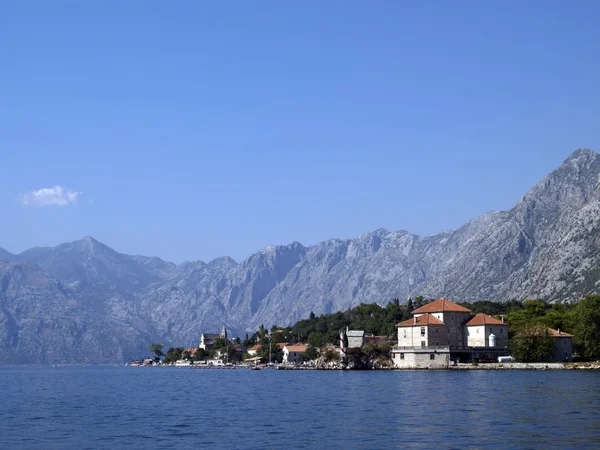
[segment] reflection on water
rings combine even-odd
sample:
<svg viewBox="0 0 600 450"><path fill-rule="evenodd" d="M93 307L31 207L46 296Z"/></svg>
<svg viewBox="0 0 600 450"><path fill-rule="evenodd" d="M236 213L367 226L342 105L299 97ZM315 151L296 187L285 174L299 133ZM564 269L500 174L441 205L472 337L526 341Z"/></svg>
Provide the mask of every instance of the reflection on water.
<svg viewBox="0 0 600 450"><path fill-rule="evenodd" d="M0 448L144 448L151 446L166 448L433 448L585 448L600 447L600 413L597 407L600 396L600 373L564 371L380 371L358 372L203 370L185 368L87 367L0 367Z"/></svg>

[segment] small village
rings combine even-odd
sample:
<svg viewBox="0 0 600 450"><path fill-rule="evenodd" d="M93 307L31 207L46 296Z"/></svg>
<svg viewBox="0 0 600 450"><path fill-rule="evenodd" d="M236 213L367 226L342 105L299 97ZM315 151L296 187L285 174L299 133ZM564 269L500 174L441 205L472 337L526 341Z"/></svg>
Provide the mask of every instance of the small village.
<svg viewBox="0 0 600 450"><path fill-rule="evenodd" d="M535 332L545 338L545 344L532 344L546 346L542 356L524 366L512 356L509 343L509 325L502 316L498 318L482 312L474 313L471 309L440 297L410 311L410 318L396 323L394 336L372 334L360 329L340 329L338 341L319 346L311 342L300 342L290 329L273 327L269 332L262 327L252 338L246 335L246 339L229 338L225 327L218 333L201 333L198 347L184 348L170 348L166 354L162 354L162 347L155 343L150 349L156 357L130 362L131 366L143 366L156 365L201 368L246 368L257 370L269 368L293 370L320 369L442 369L465 368L563 368L565 363L573 362L573 335L552 327L536 328Z"/></svg>

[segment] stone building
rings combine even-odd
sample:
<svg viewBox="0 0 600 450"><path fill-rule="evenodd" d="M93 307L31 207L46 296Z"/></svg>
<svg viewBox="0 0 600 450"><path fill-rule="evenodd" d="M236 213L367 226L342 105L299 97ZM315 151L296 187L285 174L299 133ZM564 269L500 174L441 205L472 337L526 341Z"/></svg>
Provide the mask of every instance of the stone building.
<svg viewBox="0 0 600 450"><path fill-rule="evenodd" d="M573 352L572 340L573 336L570 334L563 332L559 329L558 330L550 328L548 328L548 334L554 339L555 347L554 353L552 356L552 361L557 362L572 362Z"/></svg>
<svg viewBox="0 0 600 450"><path fill-rule="evenodd" d="M503 322L487 315L483 313L479 313L473 317L465 324L467 339L467 347L501 347L503 348L508 346L508 336L507 325Z"/></svg>
<svg viewBox="0 0 600 450"><path fill-rule="evenodd" d="M366 336L364 330L346 330L346 334L348 342L348 348L359 348L363 346L367 341Z"/></svg>
<svg viewBox="0 0 600 450"><path fill-rule="evenodd" d="M508 331L507 325L496 319L484 314L473 315L472 311L449 300L441 298L413 311L413 318L397 324L398 334L398 343L392 351L392 357L396 366L402 368L447 368L451 361L456 360L470 361L476 358L494 358L500 354L506 354L506 347Z"/></svg>

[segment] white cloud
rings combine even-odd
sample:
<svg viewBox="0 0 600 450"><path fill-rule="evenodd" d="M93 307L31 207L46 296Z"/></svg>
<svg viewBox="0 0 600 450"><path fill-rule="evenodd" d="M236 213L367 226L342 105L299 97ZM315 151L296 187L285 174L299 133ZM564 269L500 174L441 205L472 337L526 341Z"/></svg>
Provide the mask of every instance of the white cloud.
<svg viewBox="0 0 600 450"><path fill-rule="evenodd" d="M20 198L23 205L40 206L48 206L52 205L59 206L65 206L76 203L83 194L80 192L67 190L60 186L56 186L49 188L43 188L24 195Z"/></svg>

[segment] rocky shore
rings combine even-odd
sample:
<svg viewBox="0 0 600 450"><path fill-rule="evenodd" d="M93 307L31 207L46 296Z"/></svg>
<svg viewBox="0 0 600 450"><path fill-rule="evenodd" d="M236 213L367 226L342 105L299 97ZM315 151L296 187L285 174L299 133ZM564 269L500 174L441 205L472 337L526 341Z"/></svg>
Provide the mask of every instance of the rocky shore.
<svg viewBox="0 0 600 450"><path fill-rule="evenodd" d="M286 370L600 370L600 362L580 363L520 363L516 362L508 363L490 363L474 365L465 363L440 369L414 368L400 369L395 367L391 361L383 360L374 361L365 367L353 367L337 361L326 362L319 359L314 366L295 366L287 367Z"/></svg>

